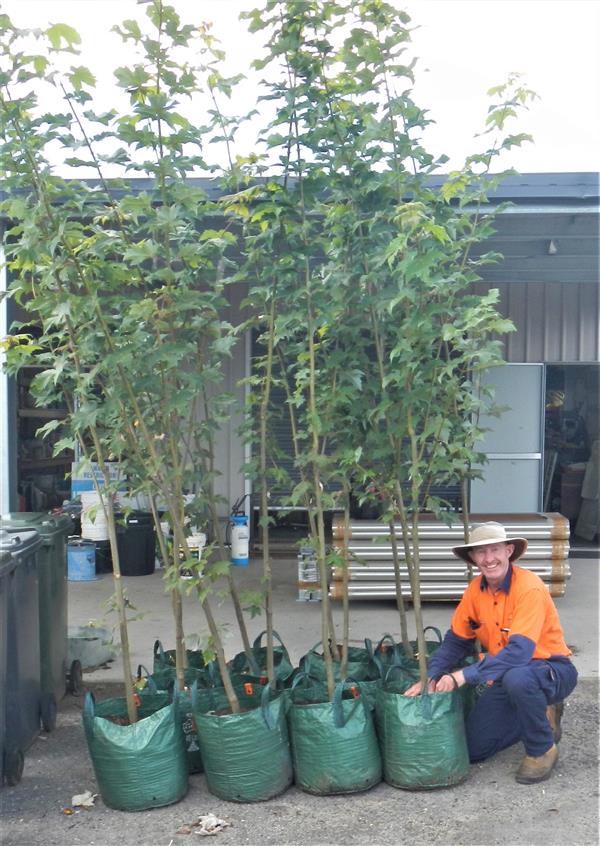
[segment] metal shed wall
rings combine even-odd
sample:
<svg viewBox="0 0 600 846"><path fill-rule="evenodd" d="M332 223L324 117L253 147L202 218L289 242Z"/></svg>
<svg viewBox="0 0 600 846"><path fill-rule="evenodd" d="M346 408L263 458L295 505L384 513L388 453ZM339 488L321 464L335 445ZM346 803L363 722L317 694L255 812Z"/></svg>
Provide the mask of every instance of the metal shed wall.
<svg viewBox="0 0 600 846"><path fill-rule="evenodd" d="M598 362L600 358L600 288L594 283L495 282L491 284L481 282L474 287L478 294L486 292L491 288L497 288L500 294L499 311L514 322L517 331L510 334L505 341L505 359L512 363L559 362Z"/></svg>

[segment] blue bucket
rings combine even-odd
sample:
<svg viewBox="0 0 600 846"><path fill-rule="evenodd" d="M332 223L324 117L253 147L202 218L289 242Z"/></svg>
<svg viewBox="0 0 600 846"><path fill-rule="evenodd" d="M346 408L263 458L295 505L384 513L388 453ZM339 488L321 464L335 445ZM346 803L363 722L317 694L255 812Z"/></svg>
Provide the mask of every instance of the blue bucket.
<svg viewBox="0 0 600 846"><path fill-rule="evenodd" d="M68 565L68 581L88 581L96 579L95 551L95 543L86 541L70 541L68 544L67 561Z"/></svg>

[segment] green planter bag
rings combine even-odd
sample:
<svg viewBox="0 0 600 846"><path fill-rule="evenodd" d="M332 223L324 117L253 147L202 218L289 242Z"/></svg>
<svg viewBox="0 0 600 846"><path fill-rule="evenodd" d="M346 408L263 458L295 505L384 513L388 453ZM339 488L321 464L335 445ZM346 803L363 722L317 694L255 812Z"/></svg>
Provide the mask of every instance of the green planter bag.
<svg viewBox="0 0 600 846"><path fill-rule="evenodd" d="M166 668L175 668L176 664L176 650L169 650L165 651L160 640L156 640L154 644L154 655L153 672ZM186 650L187 664L189 668L202 669L205 665L203 654L201 650Z"/></svg>
<svg viewBox="0 0 600 846"><path fill-rule="evenodd" d="M385 675L385 669L400 664L404 653L400 644L396 642L391 634L387 633L382 636L374 649L370 638L365 638L365 646L370 656L377 666L382 677Z"/></svg>
<svg viewBox="0 0 600 846"><path fill-rule="evenodd" d="M464 726L462 701L459 691L406 697L401 694L414 680L405 676L397 680L387 678L382 688L377 692L376 721L383 761L383 776L385 781L393 786L410 790L429 789L453 786L463 781L469 774L469 761ZM397 673L396 667L388 672L388 677Z"/></svg>
<svg viewBox="0 0 600 846"><path fill-rule="evenodd" d="M359 681L374 681L380 677L380 673L367 648L359 647L349 647L348 654L348 660L347 675ZM322 644L321 640L307 653L300 660L300 670L312 678L322 681L326 681L325 654L317 652L317 648ZM341 661L334 659L333 664L334 680L339 683L340 679Z"/></svg>
<svg viewBox="0 0 600 846"><path fill-rule="evenodd" d="M365 791L381 781L382 771L381 759L372 712L360 690L361 684L352 679L337 683L332 702L310 703L295 703L292 691L288 719L296 784L304 791L318 795L327 795ZM343 694L346 686L358 691L358 698L343 699Z"/></svg>
<svg viewBox="0 0 600 846"><path fill-rule="evenodd" d="M87 692L83 712L83 722L88 747L100 793L105 804L114 809L132 811L164 806L179 801L186 794L188 787L188 771L181 722L177 713L177 701L171 702L168 693L148 694L141 696L138 708L139 719L134 725L114 723L109 717L114 717L126 722L127 716L126 700L121 698L95 703L92 693Z"/></svg>
<svg viewBox="0 0 600 846"><path fill-rule="evenodd" d="M273 694L269 685L262 688L260 705L239 714L204 712L198 704L197 699L198 686L192 688L192 704L207 782L209 791L220 798L236 802L254 802L267 800L283 792L292 783L293 774L286 719L287 695L277 691Z"/></svg>
<svg viewBox="0 0 600 846"><path fill-rule="evenodd" d="M294 677L294 679L287 693L291 704L299 705L303 704L324 703L328 702L328 694L326 682L312 678L300 670Z"/></svg>
<svg viewBox="0 0 600 846"><path fill-rule="evenodd" d="M191 706L191 696L187 689L179 692L177 709L183 732L189 774L199 773L203 771L201 756L197 739L196 728ZM159 692L158 683L162 684L162 690L166 692L171 696L175 686L175 669L164 669L151 676L143 665L138 665L136 687L141 681L147 684L140 690L143 698L148 692L155 693ZM191 687L197 676L198 670L191 668L185 671L187 685Z"/></svg>
<svg viewBox="0 0 600 846"><path fill-rule="evenodd" d="M164 651L161 643L157 640L154 645L154 657L152 677L159 690L170 690L174 686L176 678L175 650ZM191 650L187 650L188 667L184 671L184 682L186 687L190 687L196 679L201 677L206 671L202 654ZM141 664L138 668L139 677Z"/></svg>
<svg viewBox="0 0 600 846"><path fill-rule="evenodd" d="M234 673L241 674L249 673L260 677L267 676L267 646L261 646L262 637L267 633L263 630L255 639L251 650L254 661L253 667L249 664L246 652L240 652L227 664ZM274 630L273 637L279 641L279 646L274 645L274 663L275 677L278 682L285 683L292 675L294 671L288 652L279 635Z"/></svg>
<svg viewBox="0 0 600 846"><path fill-rule="evenodd" d="M302 671L297 671L293 682L290 686L288 692L291 703L298 704L323 703L329 701L327 686L325 681L312 678ZM356 682L364 699L365 704L373 711L375 707L376 692L381 683L381 679Z"/></svg>
<svg viewBox="0 0 600 846"><path fill-rule="evenodd" d="M194 692L193 697L195 702L194 709L203 713L226 711L229 707L229 702L219 674L217 684L206 684L206 678L197 680L192 688ZM261 684L256 677L246 677L232 676L231 679L234 690L237 696L242 710L246 710L259 707L265 684Z"/></svg>
<svg viewBox="0 0 600 846"><path fill-rule="evenodd" d="M406 669L415 673L418 679L419 673L419 667L417 655L418 653L418 641L411 641L411 645L415 654L415 658L411 659L406 656L400 644L399 646L400 660L399 664ZM435 634L435 639L425 640L425 644L427 657L431 656L441 645L443 638L440 629L434 626L428 626L424 628L424 636L429 630Z"/></svg>
<svg viewBox="0 0 600 846"><path fill-rule="evenodd" d="M178 700L178 713L184 735L184 739L188 772L191 774L203 772L203 766L200 748L198 741L195 721L192 708L191 693L188 689L179 693Z"/></svg>

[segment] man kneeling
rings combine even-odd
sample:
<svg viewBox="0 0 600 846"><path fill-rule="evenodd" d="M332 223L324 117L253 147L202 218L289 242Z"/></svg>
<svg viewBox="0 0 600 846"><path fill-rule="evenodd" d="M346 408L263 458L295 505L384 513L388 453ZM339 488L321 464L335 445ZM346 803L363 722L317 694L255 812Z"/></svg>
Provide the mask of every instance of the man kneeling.
<svg viewBox="0 0 600 846"><path fill-rule="evenodd" d="M453 616L451 624L442 644L428 661L428 692L448 692L466 684L487 685L466 721L467 741L471 763L482 761L518 741L523 741L526 754L516 774L517 782L528 784L541 781L549 777L557 761L564 699L571 693L577 683L577 672L569 657L571 653L566 644L556 608L545 585L537 575L514 564L526 551L528 541L523 538L507 538L504 528L499 523L487 522L474 529L468 544L452 548L455 555L476 565L481 574L469 584ZM474 638L479 638L486 655L476 663L461 669L455 669L462 659L472 653ZM406 691L407 696L420 695L422 685L418 682Z"/></svg>

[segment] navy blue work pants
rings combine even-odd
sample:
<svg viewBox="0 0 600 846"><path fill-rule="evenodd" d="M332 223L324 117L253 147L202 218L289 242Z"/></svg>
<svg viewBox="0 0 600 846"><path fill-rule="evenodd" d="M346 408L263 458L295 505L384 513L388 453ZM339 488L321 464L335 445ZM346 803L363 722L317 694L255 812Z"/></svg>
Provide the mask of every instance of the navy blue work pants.
<svg viewBox="0 0 600 846"><path fill-rule="evenodd" d="M519 741L523 742L527 756L539 757L553 745L553 734L546 715L547 705L562 701L571 693L577 682L577 671L569 659L560 658L547 660L533 659L526 665L508 670L502 678L486 689L478 699L466 722L467 743L471 762L482 761Z"/></svg>

